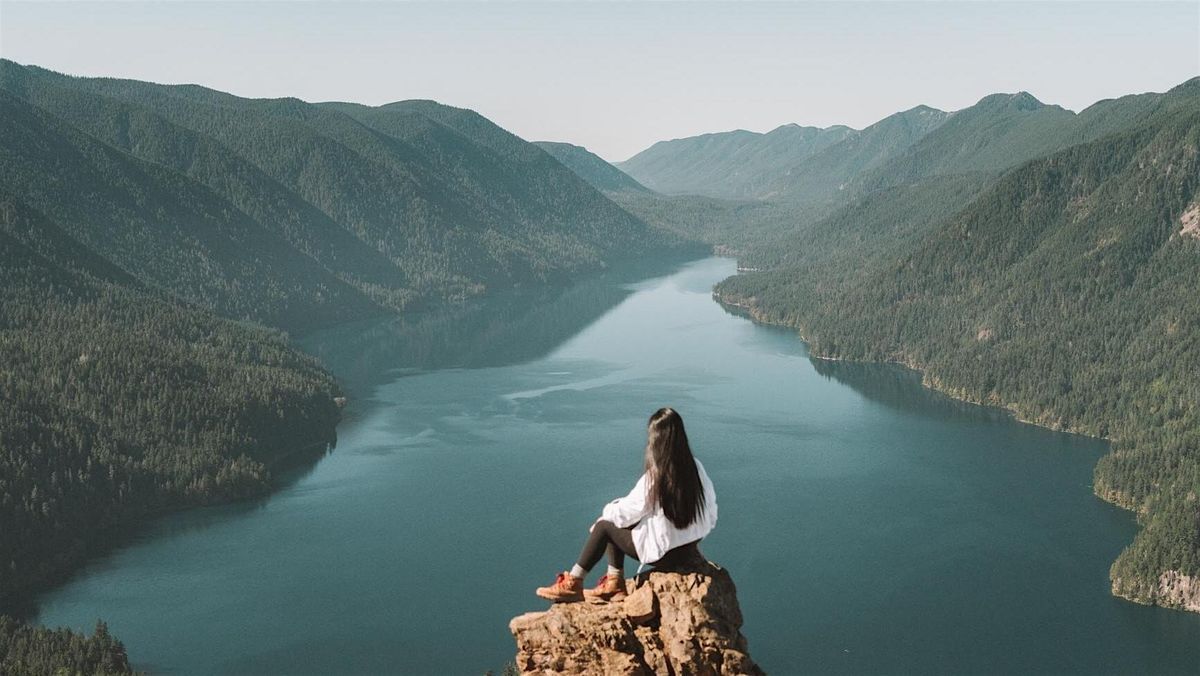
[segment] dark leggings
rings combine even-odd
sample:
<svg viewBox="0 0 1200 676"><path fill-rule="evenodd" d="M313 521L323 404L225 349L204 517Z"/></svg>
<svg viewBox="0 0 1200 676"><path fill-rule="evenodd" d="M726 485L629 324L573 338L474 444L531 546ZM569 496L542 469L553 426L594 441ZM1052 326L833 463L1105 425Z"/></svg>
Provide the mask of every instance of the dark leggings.
<svg viewBox="0 0 1200 676"><path fill-rule="evenodd" d="M578 565L589 572L607 550L609 565L622 570L625 554L637 559L637 554L632 537L632 532L630 528L618 528L612 522L605 520L600 520L595 523L578 559Z"/></svg>

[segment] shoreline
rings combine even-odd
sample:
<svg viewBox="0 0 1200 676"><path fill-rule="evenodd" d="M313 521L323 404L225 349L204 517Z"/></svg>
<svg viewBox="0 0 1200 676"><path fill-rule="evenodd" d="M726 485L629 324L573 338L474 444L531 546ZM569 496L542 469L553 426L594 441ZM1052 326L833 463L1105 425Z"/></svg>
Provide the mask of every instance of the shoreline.
<svg viewBox="0 0 1200 676"><path fill-rule="evenodd" d="M96 532L80 550L73 560L24 589L7 594L1 600L0 615L6 614L22 622L33 623L40 612L39 601L43 596L67 584L90 565L126 546L144 529L162 518L197 509L245 504L268 498L298 478L292 473L303 472L336 448L338 427L344 421L347 402L337 403L338 419L323 435L324 439L297 446L261 463L271 477L256 490L248 493L160 506L127 517ZM638 279L649 278L715 254L693 247L684 247L648 252L622 258L557 282L485 290L480 295L448 302L462 304L486 301L499 293L564 283L571 284L613 273ZM371 324L387 317L436 312L447 304L429 303L400 312L385 309L378 314L346 323ZM291 332L275 329L288 335L289 346L303 355L316 356L303 345L305 338L331 327L323 327ZM325 367L336 383L341 380L341 375Z"/></svg>
<svg viewBox="0 0 1200 676"><path fill-rule="evenodd" d="M869 364L884 364L900 366L920 374L922 386L961 402L998 409L1005 412L1018 422L1061 433L1077 435L1112 443L1113 439L1105 436L1021 417L1021 413L1011 404L982 400L964 394L959 390L942 384L940 380L928 376L927 368L910 360L889 359L885 360L863 360L837 356L820 354L813 351L811 342L800 327L784 322L771 321L762 314L755 305L723 298L715 290L712 294L714 301L723 306L745 310L748 319L758 324L790 329L796 332L796 337L808 348L808 357L824 361ZM1123 505L1118 505L1125 509L1132 511Z"/></svg>
<svg viewBox="0 0 1200 676"><path fill-rule="evenodd" d="M927 368L911 360L860 360L814 353L811 342L800 327L786 322L769 320L755 303L739 298L725 298L713 288L712 299L723 307L740 309L750 321L763 325L785 328L795 331L798 339L805 344L809 358L833 362L849 362L867 364L891 364L901 366L919 374L922 387L965 403L994 408L1005 412L1018 422L1060 433L1072 434L1103 441L1109 444L1109 449L1105 455L1112 454L1113 438L1085 431L1067 428L1049 421L1043 422L1026 418L1016 409L1017 404L986 401L968 395L959 388L952 388L935 377L929 376ZM1139 519L1145 511L1132 504L1128 498L1119 492L1097 485L1093 476L1092 493L1097 499L1133 514L1138 521L1138 534L1144 527ZM1151 598L1140 598L1121 593L1118 589L1118 580L1110 576L1111 587L1110 595L1140 605L1187 612L1200 613L1200 606L1194 606L1186 601L1178 605L1164 605ZM1180 574L1178 570L1167 570L1160 573L1159 584L1160 589L1170 581L1172 587L1200 585L1200 579Z"/></svg>
<svg viewBox="0 0 1200 676"><path fill-rule="evenodd" d="M7 615L21 622L33 624L40 613L39 602L43 596L65 585L89 566L130 544L142 530L159 520L173 515L198 509L244 504L266 499L290 483L292 479L280 480L276 472L284 473L300 468L303 459L312 457L317 462L336 447L336 430L341 421L340 415L326 440L311 442L284 453L262 464L271 475L270 480L261 484L261 489L251 493L205 501L162 506L134 514L95 533L93 539L83 546L74 561L50 573L29 587L6 597L0 615Z"/></svg>

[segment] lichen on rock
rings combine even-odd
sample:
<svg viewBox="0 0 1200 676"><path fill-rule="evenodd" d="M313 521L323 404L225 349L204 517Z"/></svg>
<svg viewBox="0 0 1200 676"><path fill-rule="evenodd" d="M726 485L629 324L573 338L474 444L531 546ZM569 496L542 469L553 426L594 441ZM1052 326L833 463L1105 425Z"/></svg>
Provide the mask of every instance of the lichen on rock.
<svg viewBox="0 0 1200 676"><path fill-rule="evenodd" d="M513 619L509 625L517 644L516 667L524 674L593 674L754 675L763 673L749 656L746 638L741 634L742 617L733 580L726 570L706 560L695 549L695 555L683 561L645 573L626 582L628 594L624 601L596 604L586 602L557 604L546 611L527 613Z"/></svg>

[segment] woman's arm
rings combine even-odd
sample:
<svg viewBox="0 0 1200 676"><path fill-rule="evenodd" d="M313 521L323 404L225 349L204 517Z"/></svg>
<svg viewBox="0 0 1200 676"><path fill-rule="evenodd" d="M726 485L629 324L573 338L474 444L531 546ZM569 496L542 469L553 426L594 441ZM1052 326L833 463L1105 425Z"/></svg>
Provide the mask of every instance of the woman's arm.
<svg viewBox="0 0 1200 676"><path fill-rule="evenodd" d="M644 473L629 494L624 497L616 499L605 505L602 511L601 519L608 520L619 528L627 528L639 522L648 512L646 498L648 475Z"/></svg>

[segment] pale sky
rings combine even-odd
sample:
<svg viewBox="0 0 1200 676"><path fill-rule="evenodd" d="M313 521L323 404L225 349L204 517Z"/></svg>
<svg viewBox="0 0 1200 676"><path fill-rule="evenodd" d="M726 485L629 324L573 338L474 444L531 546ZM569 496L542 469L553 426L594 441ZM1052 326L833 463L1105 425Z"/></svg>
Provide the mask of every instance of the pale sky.
<svg viewBox="0 0 1200 676"><path fill-rule="evenodd" d="M591 2L18 2L0 0L0 57L79 75L124 77L168 83L195 83L249 97L295 96L309 101L342 100L373 104L422 97L476 110L525 139L569 141L585 146L612 161L623 160L659 140L738 128L765 131L785 123L863 127L890 113L922 103L947 110L960 109L993 92L1029 91L1041 100L1078 110L1102 98L1167 89L1200 73L1200 2L787 2L699 3Z"/></svg>

